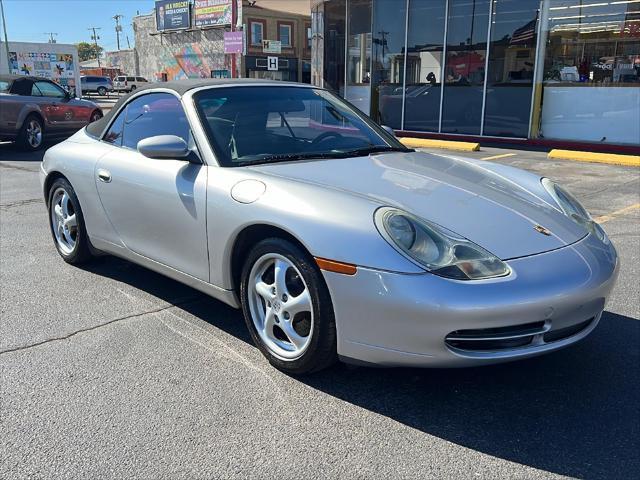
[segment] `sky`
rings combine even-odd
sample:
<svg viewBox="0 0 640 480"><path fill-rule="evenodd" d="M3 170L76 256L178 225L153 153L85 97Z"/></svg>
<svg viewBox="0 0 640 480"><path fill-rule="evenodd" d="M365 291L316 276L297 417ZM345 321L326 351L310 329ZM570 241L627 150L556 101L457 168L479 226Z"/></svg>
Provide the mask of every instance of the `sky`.
<svg viewBox="0 0 640 480"><path fill-rule="evenodd" d="M154 0L2 0L4 7L9 41L47 42L49 38L48 32L54 32L58 34L55 38L58 43L77 43L81 41L91 42L91 33L87 27L102 27L98 32L99 37L98 44L109 51L117 49L114 15L120 14L125 17L119 20L124 30L120 37L121 48L127 48L127 35L133 48L134 38L131 22L136 13L144 14L151 13L154 7Z"/></svg>

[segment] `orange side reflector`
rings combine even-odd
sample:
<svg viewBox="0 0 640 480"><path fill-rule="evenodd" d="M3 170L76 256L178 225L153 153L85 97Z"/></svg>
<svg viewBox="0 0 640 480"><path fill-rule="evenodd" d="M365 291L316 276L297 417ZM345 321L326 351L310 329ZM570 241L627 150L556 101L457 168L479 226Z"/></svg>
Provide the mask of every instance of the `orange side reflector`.
<svg viewBox="0 0 640 480"><path fill-rule="evenodd" d="M357 267L352 264L344 263L326 259L314 257L318 266L323 270L342 274L351 275L355 275L357 272Z"/></svg>

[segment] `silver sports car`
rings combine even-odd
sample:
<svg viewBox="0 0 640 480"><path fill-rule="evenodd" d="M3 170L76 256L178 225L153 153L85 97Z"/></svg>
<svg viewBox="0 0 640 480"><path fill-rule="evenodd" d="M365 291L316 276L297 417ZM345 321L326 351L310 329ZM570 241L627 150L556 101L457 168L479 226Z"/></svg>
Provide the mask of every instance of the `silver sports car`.
<svg viewBox="0 0 640 480"><path fill-rule="evenodd" d="M75 265L103 252L128 259L185 283L243 311L253 341L274 366L298 375L324 368L337 360L389 366L457 367L488 364L534 356L570 345L595 330L617 276L617 254L606 234L571 194L550 180L511 167L451 156L419 153L404 147L394 136L330 92L312 86L278 82L199 80L148 86L120 100L109 114L47 151L40 170L54 243L63 260Z"/></svg>

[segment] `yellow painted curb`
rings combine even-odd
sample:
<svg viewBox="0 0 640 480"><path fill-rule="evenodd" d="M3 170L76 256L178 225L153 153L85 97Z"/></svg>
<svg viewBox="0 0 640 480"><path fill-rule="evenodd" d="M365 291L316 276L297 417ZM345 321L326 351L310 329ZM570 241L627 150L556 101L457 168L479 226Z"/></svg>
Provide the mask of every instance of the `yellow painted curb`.
<svg viewBox="0 0 640 480"><path fill-rule="evenodd" d="M628 166L640 167L640 156L602 153L586 152L582 151L560 150L555 149L548 153L548 158L553 159L570 160L574 161L600 163Z"/></svg>
<svg viewBox="0 0 640 480"><path fill-rule="evenodd" d="M433 148L463 151L479 151L480 147L479 143L467 142L451 141L431 139L426 139L407 137L402 137L398 139L406 146L412 148Z"/></svg>

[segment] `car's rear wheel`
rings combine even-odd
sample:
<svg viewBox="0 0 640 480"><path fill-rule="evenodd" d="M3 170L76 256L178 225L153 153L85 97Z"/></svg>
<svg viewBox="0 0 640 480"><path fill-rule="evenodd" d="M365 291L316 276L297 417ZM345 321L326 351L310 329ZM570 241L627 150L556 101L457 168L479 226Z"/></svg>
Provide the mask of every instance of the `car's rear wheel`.
<svg viewBox="0 0 640 480"><path fill-rule="evenodd" d="M17 141L19 147L24 150L31 151L35 151L42 147L44 140L44 128L41 118L32 114L27 117L23 123Z"/></svg>
<svg viewBox="0 0 640 480"><path fill-rule="evenodd" d="M51 231L56 249L65 262L72 264L82 264L92 257L81 208L77 197L70 183L65 178L60 178L54 181L49 191L49 214Z"/></svg>
<svg viewBox="0 0 640 480"><path fill-rule="evenodd" d="M335 321L330 296L322 275L310 256L295 244L281 238L272 238L261 241L250 252L244 265L241 284L241 299L245 321L255 343L272 365L290 374L304 374L319 370L332 364L337 359Z"/></svg>
<svg viewBox="0 0 640 480"><path fill-rule="evenodd" d="M136 85L132 85L130 89L132 93L133 92L137 89L135 88L137 88Z"/></svg>
<svg viewBox="0 0 640 480"><path fill-rule="evenodd" d="M98 87L97 92L100 96L105 96L107 93L107 89L104 87Z"/></svg>
<svg viewBox="0 0 640 480"><path fill-rule="evenodd" d="M103 116L103 114L98 110L97 110L93 112L90 117L90 123L92 123L102 118Z"/></svg>

